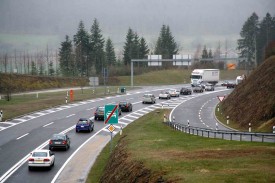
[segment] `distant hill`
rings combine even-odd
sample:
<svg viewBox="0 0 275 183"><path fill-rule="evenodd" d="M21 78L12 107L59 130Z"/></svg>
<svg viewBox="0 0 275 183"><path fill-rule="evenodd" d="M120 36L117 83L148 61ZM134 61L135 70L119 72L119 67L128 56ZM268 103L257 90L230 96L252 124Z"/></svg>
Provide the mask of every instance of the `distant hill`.
<svg viewBox="0 0 275 183"><path fill-rule="evenodd" d="M266 60L255 70L250 74L248 78L235 88L233 92L222 102L222 107L225 114L230 116L230 119L238 123L239 123L240 127L248 127L248 124L251 123L253 128L263 129L272 129L272 126L275 126L275 56L271 56Z"/></svg>

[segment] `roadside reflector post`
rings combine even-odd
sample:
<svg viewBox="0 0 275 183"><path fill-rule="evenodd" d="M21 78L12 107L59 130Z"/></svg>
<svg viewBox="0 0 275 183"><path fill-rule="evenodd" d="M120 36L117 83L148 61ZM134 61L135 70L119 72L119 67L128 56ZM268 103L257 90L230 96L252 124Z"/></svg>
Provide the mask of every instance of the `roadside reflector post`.
<svg viewBox="0 0 275 183"><path fill-rule="evenodd" d="M122 124L120 130L120 135L122 135L122 128L123 130L122 126Z"/></svg>
<svg viewBox="0 0 275 183"><path fill-rule="evenodd" d="M173 116L173 122L175 122L175 116Z"/></svg>
<svg viewBox="0 0 275 183"><path fill-rule="evenodd" d="M273 132L275 135L275 126L273 126Z"/></svg>
<svg viewBox="0 0 275 183"><path fill-rule="evenodd" d="M217 110L219 113L219 106L218 104Z"/></svg>
<svg viewBox="0 0 275 183"><path fill-rule="evenodd" d="M110 90L108 86L107 89L108 95L110 92Z"/></svg>
<svg viewBox="0 0 275 183"><path fill-rule="evenodd" d="M251 123L249 123L249 132L251 132Z"/></svg>
<svg viewBox="0 0 275 183"><path fill-rule="evenodd" d="M218 130L218 123L216 121L216 130Z"/></svg>
<svg viewBox="0 0 275 183"><path fill-rule="evenodd" d="M164 121L162 122L166 123L166 115L164 113Z"/></svg>
<svg viewBox="0 0 275 183"><path fill-rule="evenodd" d="M227 124L229 124L229 116L227 116Z"/></svg>
<svg viewBox="0 0 275 183"><path fill-rule="evenodd" d="M0 116L0 123L2 121L3 117L3 111L1 109Z"/></svg>
<svg viewBox="0 0 275 183"><path fill-rule="evenodd" d="M39 98L38 93L37 91L36 98Z"/></svg>
<svg viewBox="0 0 275 183"><path fill-rule="evenodd" d="M68 102L68 97L65 97L65 101L67 105Z"/></svg>
<svg viewBox="0 0 275 183"><path fill-rule="evenodd" d="M69 91L67 91L66 94L67 98L69 95Z"/></svg>

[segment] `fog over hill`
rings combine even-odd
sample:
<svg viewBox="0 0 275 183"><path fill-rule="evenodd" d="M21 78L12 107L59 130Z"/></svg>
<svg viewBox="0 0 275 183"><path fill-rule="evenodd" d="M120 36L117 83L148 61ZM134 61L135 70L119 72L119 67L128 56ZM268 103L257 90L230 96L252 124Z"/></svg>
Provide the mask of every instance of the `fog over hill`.
<svg viewBox="0 0 275 183"><path fill-rule="evenodd" d="M275 14L275 0L175 0L0 0L0 34L24 34L47 35L59 35L60 41L64 40L66 34L70 36L75 34L80 20L83 20L87 30L90 30L91 25L94 18L98 19L105 38L110 37L116 45L123 45L128 28L130 27L140 35L145 37L150 46L153 47L159 34L160 29L163 24L169 25L172 32L177 42L181 45L181 49L192 49L199 44L208 44L209 47L216 47L218 40L223 41L228 40L229 47L235 47L236 41L243 25L247 18L255 11L261 19L268 11L273 17Z"/></svg>

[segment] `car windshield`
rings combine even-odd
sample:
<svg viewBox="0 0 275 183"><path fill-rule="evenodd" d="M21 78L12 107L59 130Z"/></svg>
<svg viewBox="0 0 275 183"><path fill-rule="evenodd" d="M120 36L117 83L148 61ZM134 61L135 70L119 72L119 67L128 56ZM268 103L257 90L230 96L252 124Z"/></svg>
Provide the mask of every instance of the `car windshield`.
<svg viewBox="0 0 275 183"><path fill-rule="evenodd" d="M35 152L31 155L34 157L47 157L47 152Z"/></svg>
<svg viewBox="0 0 275 183"><path fill-rule="evenodd" d="M145 95L142 97L149 98L150 98L150 95Z"/></svg>
<svg viewBox="0 0 275 183"><path fill-rule="evenodd" d="M128 103L126 102L120 102L119 105L126 105Z"/></svg>
<svg viewBox="0 0 275 183"><path fill-rule="evenodd" d="M201 76L199 75L191 75L191 78L194 79L201 79Z"/></svg>
<svg viewBox="0 0 275 183"><path fill-rule="evenodd" d="M52 140L65 140L65 136L60 134L55 134L54 136L53 134Z"/></svg>

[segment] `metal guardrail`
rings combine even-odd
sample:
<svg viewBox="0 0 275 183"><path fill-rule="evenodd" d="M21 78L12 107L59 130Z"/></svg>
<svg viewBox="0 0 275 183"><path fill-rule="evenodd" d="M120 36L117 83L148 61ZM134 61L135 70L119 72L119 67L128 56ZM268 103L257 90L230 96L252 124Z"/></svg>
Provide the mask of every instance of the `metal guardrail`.
<svg viewBox="0 0 275 183"><path fill-rule="evenodd" d="M195 127L178 123L174 122L165 122L163 123L169 126L175 130L177 130L186 133L204 137L213 138L219 138L227 140L245 141L256 142L268 142L275 143L275 134L273 133L265 133L245 132L238 131L220 130L215 130L204 128Z"/></svg>

